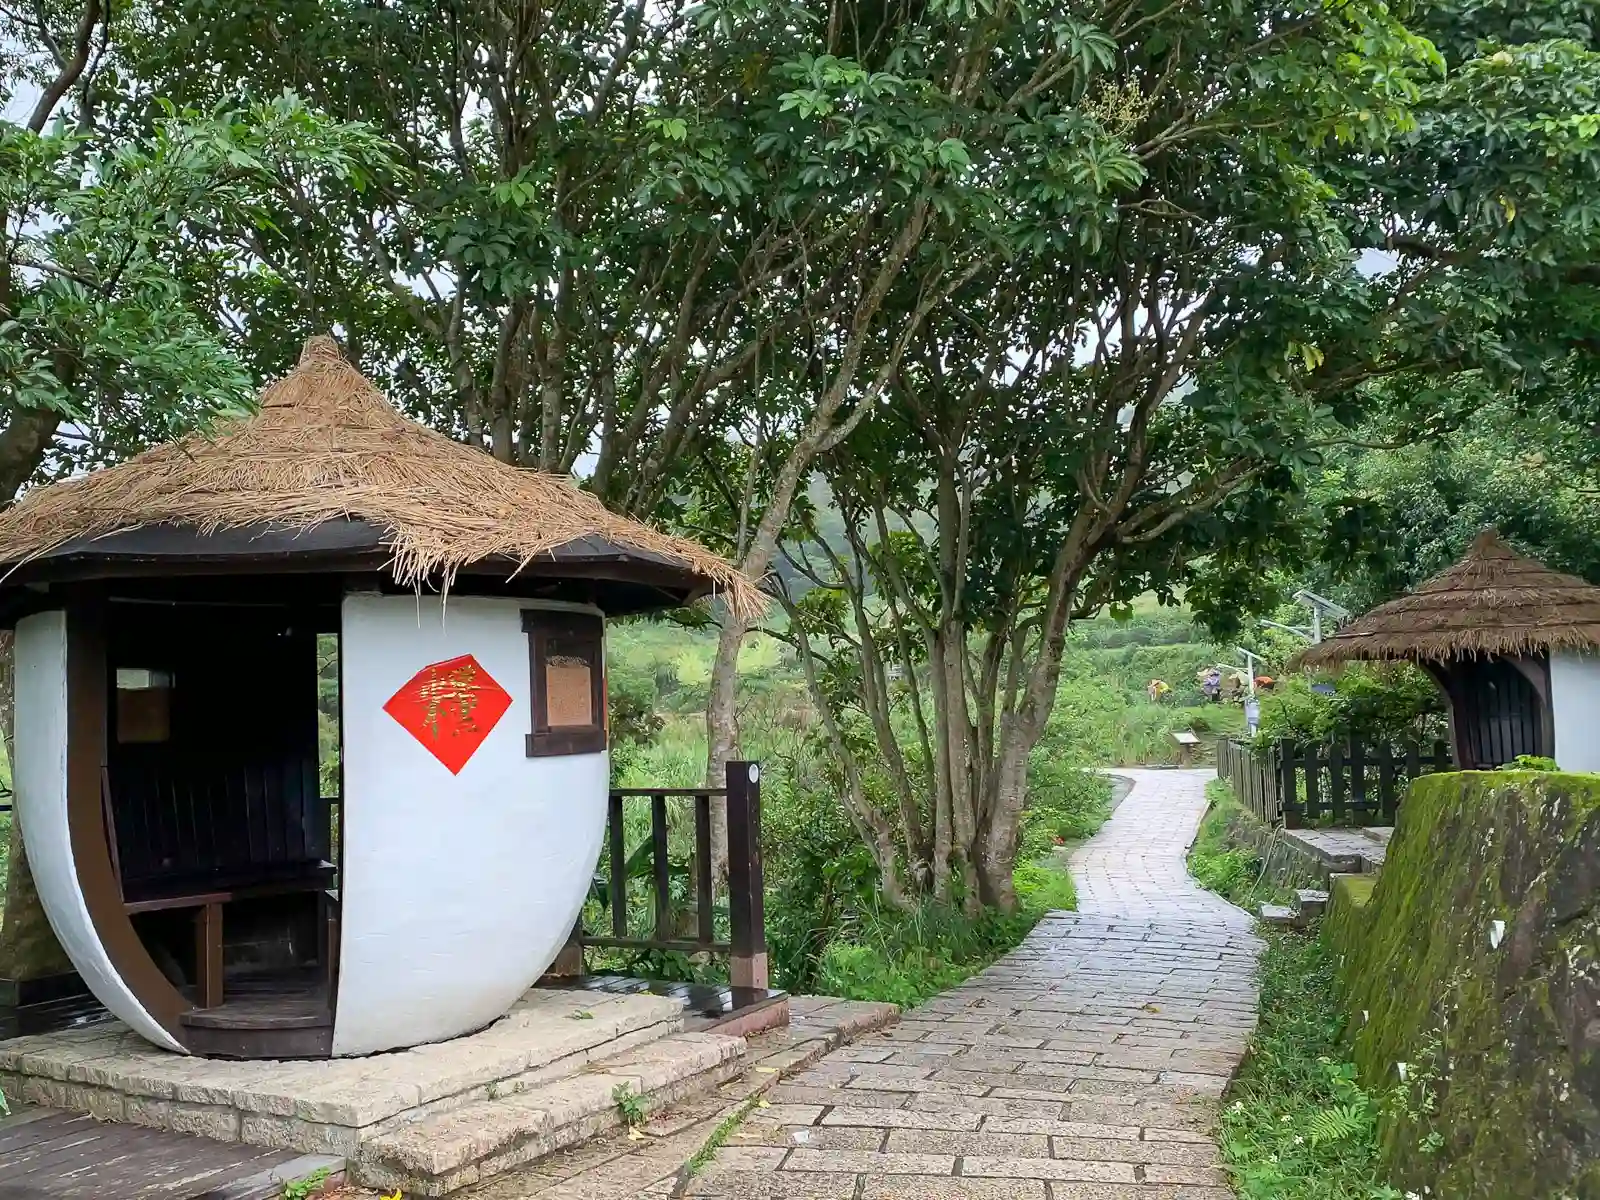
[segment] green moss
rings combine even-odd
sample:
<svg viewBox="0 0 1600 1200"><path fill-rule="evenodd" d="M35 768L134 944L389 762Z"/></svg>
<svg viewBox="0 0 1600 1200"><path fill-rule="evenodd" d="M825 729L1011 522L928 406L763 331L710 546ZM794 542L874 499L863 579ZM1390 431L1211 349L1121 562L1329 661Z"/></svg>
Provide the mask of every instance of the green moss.
<svg viewBox="0 0 1600 1200"><path fill-rule="evenodd" d="M1413 784L1402 806L1383 874L1364 905L1354 881L1342 887L1326 934L1337 958L1354 1030L1353 1053L1368 1086L1390 1097L1382 1134L1385 1157L1398 1183L1465 1200L1600 1195L1600 1024L1592 1019L1600 1000L1600 778L1559 773L1494 772L1427 776Z"/></svg>
<svg viewBox="0 0 1600 1200"><path fill-rule="evenodd" d="M1364 909L1371 901L1377 882L1377 876L1368 874L1343 874L1335 878L1331 896L1338 896L1343 903Z"/></svg>

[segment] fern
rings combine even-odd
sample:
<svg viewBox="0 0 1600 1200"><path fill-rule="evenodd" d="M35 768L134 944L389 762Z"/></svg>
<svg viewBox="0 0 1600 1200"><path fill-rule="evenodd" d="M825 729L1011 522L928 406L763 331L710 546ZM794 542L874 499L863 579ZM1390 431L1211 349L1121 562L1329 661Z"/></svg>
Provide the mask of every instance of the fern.
<svg viewBox="0 0 1600 1200"><path fill-rule="evenodd" d="M1321 1108L1312 1113L1307 1122L1312 1146L1349 1140L1365 1132L1369 1126L1371 1117L1370 1108L1364 1103L1351 1103Z"/></svg>

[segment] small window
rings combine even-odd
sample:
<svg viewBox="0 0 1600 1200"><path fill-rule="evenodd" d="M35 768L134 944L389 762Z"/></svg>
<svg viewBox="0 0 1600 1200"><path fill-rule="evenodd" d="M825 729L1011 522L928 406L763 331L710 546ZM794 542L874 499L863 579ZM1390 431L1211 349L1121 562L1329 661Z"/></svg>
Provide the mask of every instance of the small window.
<svg viewBox="0 0 1600 1200"><path fill-rule="evenodd" d="M523 611L523 627L528 636L532 679L533 727L527 739L527 753L529 757L599 752L606 748L607 740L602 621L599 617L537 610Z"/></svg>
<svg viewBox="0 0 1600 1200"><path fill-rule="evenodd" d="M170 717L173 680L171 672L139 668L118 668L115 673L116 711L116 739L119 744L155 744L169 742L171 734Z"/></svg>

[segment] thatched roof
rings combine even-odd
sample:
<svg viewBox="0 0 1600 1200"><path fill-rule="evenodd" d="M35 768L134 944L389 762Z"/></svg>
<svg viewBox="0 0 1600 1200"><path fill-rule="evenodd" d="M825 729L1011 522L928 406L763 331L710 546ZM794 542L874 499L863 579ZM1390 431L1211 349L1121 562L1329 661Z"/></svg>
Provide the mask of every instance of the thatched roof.
<svg viewBox="0 0 1600 1200"><path fill-rule="evenodd" d="M184 529L208 537L268 527L279 537L323 527L370 528L389 557L388 567L400 585L449 584L467 564L504 563L508 576L541 559L561 558L571 546L604 547L610 560L634 559L675 577L691 593L719 592L736 610L754 615L764 604L757 587L737 569L697 545L612 513L568 480L510 466L400 415L371 383L345 361L332 337L309 339L294 371L263 389L257 413L149 450L122 464L32 491L0 517L0 562L14 567L103 538L106 546L132 530Z"/></svg>
<svg viewBox="0 0 1600 1200"><path fill-rule="evenodd" d="M1557 572L1517 554L1491 529L1478 534L1462 561L1421 584L1412 592L1374 608L1298 656L1295 665L1315 666L1357 659L1407 659L1439 662L1495 655L1517 656L1557 650L1600 651L1600 589L1577 577Z"/></svg>

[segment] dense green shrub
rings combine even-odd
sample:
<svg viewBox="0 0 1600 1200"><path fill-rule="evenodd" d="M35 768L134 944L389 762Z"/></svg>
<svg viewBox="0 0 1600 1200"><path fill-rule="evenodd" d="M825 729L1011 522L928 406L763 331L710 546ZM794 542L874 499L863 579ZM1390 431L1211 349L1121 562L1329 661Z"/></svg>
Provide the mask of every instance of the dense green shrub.
<svg viewBox="0 0 1600 1200"><path fill-rule="evenodd" d="M1036 749L1030 763L1028 806L1023 819L1018 862L1030 862L1048 853L1053 845L1066 841L1082 840L1092 835L1110 814L1113 784L1107 775L1072 766L1064 762L1049 744Z"/></svg>
<svg viewBox="0 0 1600 1200"><path fill-rule="evenodd" d="M1167 645L1200 641L1200 633L1187 609L1174 606L1163 607L1157 606L1135 611L1120 619L1109 612L1074 624L1073 638L1088 647L1118 648L1132 644L1145 645Z"/></svg>
<svg viewBox="0 0 1600 1200"><path fill-rule="evenodd" d="M965 980L1020 943L1036 923L1043 910L1032 909L1006 914L988 908L972 915L952 906L929 904L909 914L877 906L865 907L854 914L846 929L825 948L817 978L817 990L824 994L912 1005Z"/></svg>
<svg viewBox="0 0 1600 1200"><path fill-rule="evenodd" d="M1311 681L1297 675L1283 679L1271 692L1261 695L1261 739L1288 737L1303 741L1343 740L1352 737L1369 744L1401 745L1407 742L1424 743L1446 734L1445 704L1439 689L1423 671L1407 663L1381 664L1352 663L1324 686L1332 691L1315 691Z"/></svg>
<svg viewBox="0 0 1600 1200"><path fill-rule="evenodd" d="M1189 873L1204 887L1221 895L1236 905L1249 908L1278 898L1278 890L1263 877L1263 861L1242 835L1243 825L1254 819L1239 805L1227 783L1213 779L1206 787L1210 805L1188 856Z"/></svg>
<svg viewBox="0 0 1600 1200"><path fill-rule="evenodd" d="M833 794L824 784L814 754L793 754L780 761L769 761L763 782L763 848L767 889L765 918L770 964L777 985L791 991L814 990L823 955L864 900L875 901L877 880L874 861Z"/></svg>

